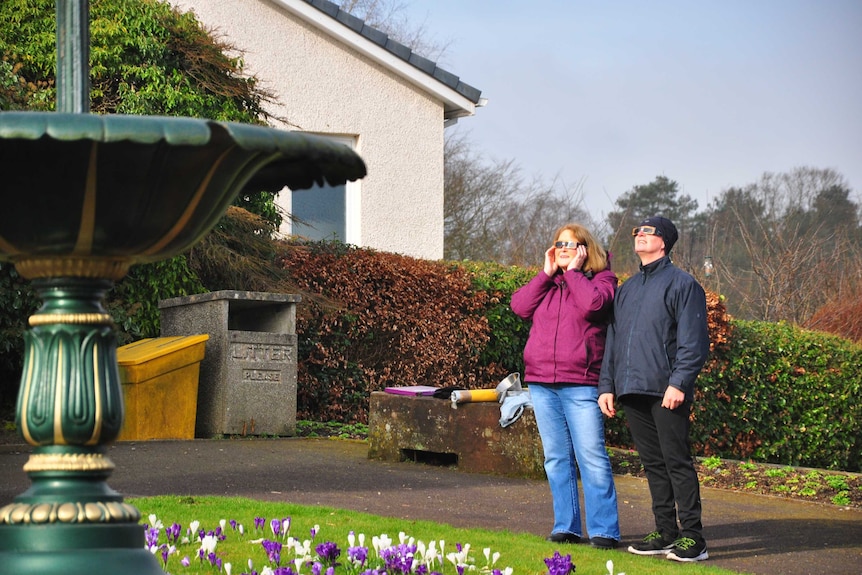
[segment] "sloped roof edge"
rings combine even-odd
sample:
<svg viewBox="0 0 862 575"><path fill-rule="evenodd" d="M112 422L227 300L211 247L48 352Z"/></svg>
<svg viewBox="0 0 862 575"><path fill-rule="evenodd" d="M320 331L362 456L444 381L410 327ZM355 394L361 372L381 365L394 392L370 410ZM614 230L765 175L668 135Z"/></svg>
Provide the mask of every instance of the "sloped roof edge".
<svg viewBox="0 0 862 575"><path fill-rule="evenodd" d="M448 120L475 114L476 105L480 105L481 91L461 81L458 76L438 67L436 63L413 52L407 47L397 42L381 31L369 26L362 20L343 10L336 4L328 0L269 0L350 46L376 62L391 70L444 102L444 118Z"/></svg>

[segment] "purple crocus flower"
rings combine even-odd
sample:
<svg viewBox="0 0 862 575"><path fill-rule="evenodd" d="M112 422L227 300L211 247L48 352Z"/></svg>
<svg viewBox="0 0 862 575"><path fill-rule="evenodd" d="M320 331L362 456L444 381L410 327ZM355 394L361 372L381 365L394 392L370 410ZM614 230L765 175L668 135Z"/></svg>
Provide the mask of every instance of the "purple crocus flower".
<svg viewBox="0 0 862 575"><path fill-rule="evenodd" d="M571 555L561 556L560 551L555 551L553 556L543 560L548 568L548 575L567 575L570 573L574 573L576 568L574 564L572 564Z"/></svg>
<svg viewBox="0 0 862 575"><path fill-rule="evenodd" d="M281 521L277 519L272 519L270 523L270 527L272 532L274 536L278 537L281 533Z"/></svg>
<svg viewBox="0 0 862 575"><path fill-rule="evenodd" d="M232 529L235 531L237 528L238 523L237 522L235 519L232 519L228 521Z"/></svg>
<svg viewBox="0 0 862 575"><path fill-rule="evenodd" d="M321 575L323 566L320 562L316 561L312 563L311 568L312 575Z"/></svg>
<svg viewBox="0 0 862 575"><path fill-rule="evenodd" d="M266 523L266 522L265 518L259 517L255 517L254 520L254 529L257 530L263 529L263 528Z"/></svg>
<svg viewBox="0 0 862 575"><path fill-rule="evenodd" d="M411 573L414 556L417 549L416 545L401 544L381 550L380 555L384 562L385 569L387 573L396 573L409 574Z"/></svg>
<svg viewBox="0 0 862 575"><path fill-rule="evenodd" d="M159 530L156 528L145 528L145 537L146 547L151 550L158 548Z"/></svg>
<svg viewBox="0 0 862 575"><path fill-rule="evenodd" d="M169 544L173 544L177 543L182 532L182 528L180 524L175 522L169 527L165 527L165 533L167 540Z"/></svg>
<svg viewBox="0 0 862 575"><path fill-rule="evenodd" d="M348 547L348 558L352 563L356 564L360 567L364 566L367 560L369 550L368 547L358 546L353 547Z"/></svg>
<svg viewBox="0 0 862 575"><path fill-rule="evenodd" d="M261 543L264 549L270 562L275 565L280 565L280 554L282 550L282 545L280 542L268 540L265 540Z"/></svg>
<svg viewBox="0 0 862 575"><path fill-rule="evenodd" d="M337 565L336 561L340 555L341 551L335 542L327 541L316 546L315 550L322 561L328 565Z"/></svg>
<svg viewBox="0 0 862 575"><path fill-rule="evenodd" d="M182 560L180 562L183 567L189 567L191 563L190 560L190 558L188 556L184 556Z"/></svg>

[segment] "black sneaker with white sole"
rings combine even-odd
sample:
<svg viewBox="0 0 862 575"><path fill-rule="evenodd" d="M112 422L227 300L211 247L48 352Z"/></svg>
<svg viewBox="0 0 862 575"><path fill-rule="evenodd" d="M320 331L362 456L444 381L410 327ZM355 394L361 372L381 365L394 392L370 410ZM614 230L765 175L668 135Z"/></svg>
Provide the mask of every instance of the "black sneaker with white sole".
<svg viewBox="0 0 862 575"><path fill-rule="evenodd" d="M708 557L706 542L702 540L697 540L686 537L677 539L674 543L673 547L667 555L667 558L673 560L681 562L693 562L706 560Z"/></svg>
<svg viewBox="0 0 862 575"><path fill-rule="evenodd" d="M633 544L628 547L629 552L640 555L665 555L669 553L674 546L675 540L673 537L667 537L663 535L658 531L654 531L646 536L641 542Z"/></svg>

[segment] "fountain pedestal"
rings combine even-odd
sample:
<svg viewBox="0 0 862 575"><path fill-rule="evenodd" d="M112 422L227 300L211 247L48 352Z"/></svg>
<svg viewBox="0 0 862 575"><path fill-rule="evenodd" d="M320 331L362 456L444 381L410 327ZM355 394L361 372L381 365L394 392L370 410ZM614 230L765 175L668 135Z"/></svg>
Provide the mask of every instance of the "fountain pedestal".
<svg viewBox="0 0 862 575"><path fill-rule="evenodd" d="M34 449L24 468L33 485L0 511L0 568L5 573L92 575L99 573L163 574L156 557L146 549L140 512L106 484L115 465L105 456L105 446L117 438L123 422L123 402L112 319L101 303L106 291L136 263L154 262L185 252L215 225L238 192L303 188L326 182L334 186L365 176L364 162L348 147L307 135L256 126L198 119L88 114L86 55L88 5L86 0L57 0L58 34L58 113L0 112L0 159L7 202L0 214L0 261L13 262L20 275L32 281L44 304L30 319L16 418L21 435Z"/></svg>

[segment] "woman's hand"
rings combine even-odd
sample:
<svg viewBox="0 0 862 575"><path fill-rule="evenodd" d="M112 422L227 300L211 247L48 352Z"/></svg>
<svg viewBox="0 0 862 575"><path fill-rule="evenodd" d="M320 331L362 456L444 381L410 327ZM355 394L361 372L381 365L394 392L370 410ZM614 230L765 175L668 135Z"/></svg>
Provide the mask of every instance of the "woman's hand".
<svg viewBox="0 0 862 575"><path fill-rule="evenodd" d="M576 249L572 258L569 263L567 267L567 271L572 270L581 270L587 258L587 248L583 245L579 245Z"/></svg>
<svg viewBox="0 0 862 575"><path fill-rule="evenodd" d="M559 268L555 258L555 247L551 246L545 253L544 264L544 271L549 277L553 277Z"/></svg>

